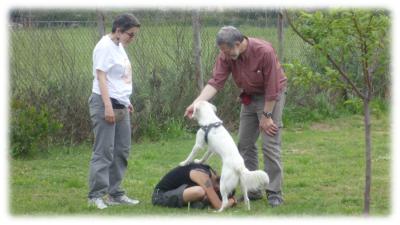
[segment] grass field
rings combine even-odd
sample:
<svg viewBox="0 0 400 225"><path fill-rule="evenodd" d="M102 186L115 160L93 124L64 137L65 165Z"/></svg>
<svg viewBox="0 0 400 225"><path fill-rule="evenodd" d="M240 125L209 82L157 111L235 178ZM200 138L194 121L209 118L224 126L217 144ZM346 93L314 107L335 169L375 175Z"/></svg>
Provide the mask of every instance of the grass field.
<svg viewBox="0 0 400 225"><path fill-rule="evenodd" d="M121 206L109 207L105 211L87 207L87 179L91 148L90 144L66 148L54 148L47 154L39 155L34 158L21 160L11 160L9 177L10 189L9 210L13 216L32 215L81 215L114 215L134 216L145 215L192 216L196 215L229 216L295 216L299 215L316 216L361 216L363 207L364 173L364 142L362 116L351 116L322 122L285 128L283 136L284 188L285 205L274 209L267 205L265 199L251 203L252 211L246 211L243 203L218 215L209 209L202 210L174 209L151 206L151 197L152 189L164 173L175 166L186 157L194 142L194 135L190 134L173 140L156 142L134 143L130 157L128 170L123 185L129 196L137 198L142 202L135 207ZM391 212L390 167L391 163L390 142L390 122L387 116L372 119L373 137L373 173L371 199L371 215L376 216L388 216ZM209 163L216 168L220 169L220 160L214 155Z"/></svg>

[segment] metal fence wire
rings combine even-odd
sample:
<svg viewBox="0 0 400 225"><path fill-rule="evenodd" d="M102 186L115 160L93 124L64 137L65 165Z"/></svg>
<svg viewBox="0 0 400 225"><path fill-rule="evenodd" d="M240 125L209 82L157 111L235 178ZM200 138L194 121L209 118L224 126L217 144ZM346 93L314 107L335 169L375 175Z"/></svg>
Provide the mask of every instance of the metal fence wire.
<svg viewBox="0 0 400 225"><path fill-rule="evenodd" d="M9 30L10 34L10 65L11 101L21 101L39 108L44 105L50 109L54 117L63 124L63 128L56 138L57 142L78 143L92 138L87 100L91 92L92 84L92 50L100 38L97 19L99 11L77 11L67 10L61 11L15 10L10 13ZM150 133L155 133L172 122L181 121L185 109L198 94L195 66L192 19L192 11L166 10L126 10L137 16L142 25L136 41L126 49L133 68L134 92L131 98L136 111L132 116L133 137L137 138ZM280 58L283 63L298 60L306 65L312 64L315 57L310 49L283 24L283 39L279 41L277 28L279 11L263 9L249 10L239 10L205 10L199 12L200 24L202 83L206 83L211 76L218 49L215 43L215 36L221 26L230 25L238 27L246 36L262 38L272 43L277 52L282 52ZM224 89L213 101L218 106L219 114L230 128L237 128L237 117L239 113L240 105L237 101L238 90L230 79ZM112 20L121 11L103 11L106 33L110 33Z"/></svg>

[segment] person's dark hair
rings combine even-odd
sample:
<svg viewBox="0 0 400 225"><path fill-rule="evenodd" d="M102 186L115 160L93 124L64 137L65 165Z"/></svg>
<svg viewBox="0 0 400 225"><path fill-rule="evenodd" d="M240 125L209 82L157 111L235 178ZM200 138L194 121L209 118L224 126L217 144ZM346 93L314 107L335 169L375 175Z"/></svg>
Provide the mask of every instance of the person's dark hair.
<svg viewBox="0 0 400 225"><path fill-rule="evenodd" d="M210 171L216 176L219 177L217 173L214 169L209 166L208 166ZM210 176L211 178L211 175Z"/></svg>
<svg viewBox="0 0 400 225"><path fill-rule="evenodd" d="M141 25L139 21L134 15L128 13L117 16L115 19L112 26L112 33L115 33L118 27L119 28L121 29L121 32L124 32L132 28L133 27L140 27Z"/></svg>
<svg viewBox="0 0 400 225"><path fill-rule="evenodd" d="M216 41L217 45L220 46L223 44L225 44L229 46L229 47L233 47L235 43L235 42L239 41L241 43L244 39L244 35L236 28L232 26L225 26L221 28L217 34Z"/></svg>

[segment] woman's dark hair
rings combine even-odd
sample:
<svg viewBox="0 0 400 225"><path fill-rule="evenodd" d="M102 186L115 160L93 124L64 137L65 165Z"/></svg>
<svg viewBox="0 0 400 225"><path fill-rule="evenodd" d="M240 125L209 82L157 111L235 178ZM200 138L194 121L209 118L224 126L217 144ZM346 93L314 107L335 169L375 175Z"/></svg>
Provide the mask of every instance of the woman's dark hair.
<svg viewBox="0 0 400 225"><path fill-rule="evenodd" d="M119 28L121 29L121 32L124 32L132 28L133 27L140 27L141 25L139 21L134 15L128 13L117 16L115 19L112 26L112 33L115 33L118 27Z"/></svg>

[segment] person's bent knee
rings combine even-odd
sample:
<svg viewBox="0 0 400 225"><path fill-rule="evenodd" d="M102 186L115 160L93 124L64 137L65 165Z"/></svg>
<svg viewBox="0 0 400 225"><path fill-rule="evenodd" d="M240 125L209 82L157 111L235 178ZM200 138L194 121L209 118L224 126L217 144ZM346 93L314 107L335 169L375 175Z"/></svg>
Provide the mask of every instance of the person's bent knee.
<svg viewBox="0 0 400 225"><path fill-rule="evenodd" d="M198 186L197 185L195 192L196 197L200 200L204 198L206 196L206 192L205 191L202 187Z"/></svg>
<svg viewBox="0 0 400 225"><path fill-rule="evenodd" d="M185 190L183 194L183 199L185 203L189 202L203 200L206 195L206 193L204 189L202 187L198 186L194 186L186 189Z"/></svg>

